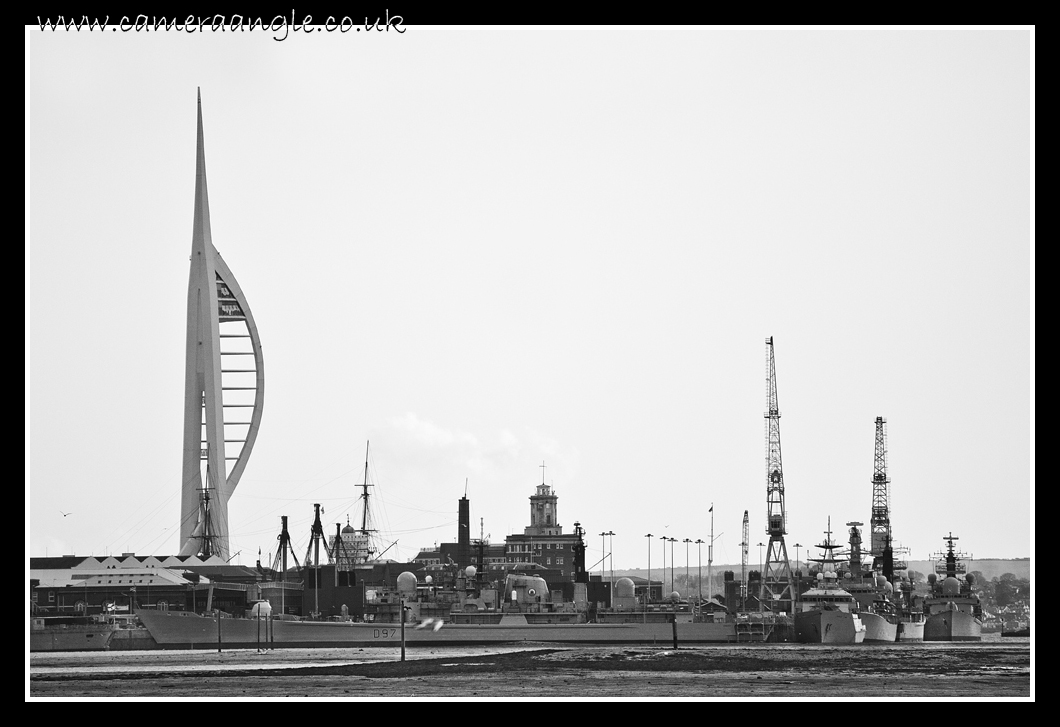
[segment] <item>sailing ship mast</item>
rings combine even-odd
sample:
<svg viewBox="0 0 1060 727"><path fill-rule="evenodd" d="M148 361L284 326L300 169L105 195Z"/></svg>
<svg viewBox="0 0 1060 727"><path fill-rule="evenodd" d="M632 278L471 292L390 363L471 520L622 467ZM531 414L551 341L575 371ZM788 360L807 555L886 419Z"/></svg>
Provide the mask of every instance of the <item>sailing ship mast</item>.
<svg viewBox="0 0 1060 727"><path fill-rule="evenodd" d="M369 529L369 489L370 484L368 481L369 451L370 441L366 441L366 448L365 471L361 498L363 501L362 518L360 530L360 534L365 538L366 549L364 553L364 562L370 560L374 552L371 543L371 532L375 532Z"/></svg>

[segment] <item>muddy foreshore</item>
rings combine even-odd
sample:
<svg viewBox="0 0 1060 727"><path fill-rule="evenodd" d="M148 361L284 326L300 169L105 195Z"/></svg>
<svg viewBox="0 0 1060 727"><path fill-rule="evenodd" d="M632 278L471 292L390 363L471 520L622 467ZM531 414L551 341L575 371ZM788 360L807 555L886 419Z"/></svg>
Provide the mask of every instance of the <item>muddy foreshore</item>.
<svg viewBox="0 0 1060 727"><path fill-rule="evenodd" d="M783 645L726 646L671 649L644 647L531 648L447 654L444 650L408 651L404 662L398 654L358 653L347 650L301 654L274 652L264 655L251 650L224 653L191 652L99 658L38 654L31 660L27 690L30 698L70 698L255 699L270 698L479 699L754 698L758 697L883 699L934 698L1029 698L1032 692L1029 644L939 644L830 647Z"/></svg>

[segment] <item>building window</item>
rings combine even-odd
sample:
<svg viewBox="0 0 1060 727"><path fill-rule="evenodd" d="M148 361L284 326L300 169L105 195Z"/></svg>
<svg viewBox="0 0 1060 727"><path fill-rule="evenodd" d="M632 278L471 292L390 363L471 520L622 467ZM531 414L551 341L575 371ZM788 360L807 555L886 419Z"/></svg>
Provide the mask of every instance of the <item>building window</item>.
<svg viewBox="0 0 1060 727"><path fill-rule="evenodd" d="M556 560L556 564L558 565L562 565L564 564L564 560L562 557L558 557Z"/></svg>
<svg viewBox="0 0 1060 727"><path fill-rule="evenodd" d="M551 558L546 558L546 565L551 565Z"/></svg>
<svg viewBox="0 0 1060 727"><path fill-rule="evenodd" d="M55 592L53 591L49 591L48 594L48 602L50 603L54 603L55 601Z"/></svg>

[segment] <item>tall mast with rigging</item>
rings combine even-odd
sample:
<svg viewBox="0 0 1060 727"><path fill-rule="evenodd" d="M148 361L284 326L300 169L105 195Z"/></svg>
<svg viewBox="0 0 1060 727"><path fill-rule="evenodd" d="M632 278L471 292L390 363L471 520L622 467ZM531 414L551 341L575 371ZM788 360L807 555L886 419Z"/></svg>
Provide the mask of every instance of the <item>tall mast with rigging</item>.
<svg viewBox="0 0 1060 727"><path fill-rule="evenodd" d="M366 441L366 453L364 477L361 499L363 500L362 518L360 532L360 536L364 539L365 549L363 556L365 561L370 560L374 552L371 541L371 534L373 531L370 527L369 490L368 489L371 485L368 481L369 457L369 451L370 441Z"/></svg>

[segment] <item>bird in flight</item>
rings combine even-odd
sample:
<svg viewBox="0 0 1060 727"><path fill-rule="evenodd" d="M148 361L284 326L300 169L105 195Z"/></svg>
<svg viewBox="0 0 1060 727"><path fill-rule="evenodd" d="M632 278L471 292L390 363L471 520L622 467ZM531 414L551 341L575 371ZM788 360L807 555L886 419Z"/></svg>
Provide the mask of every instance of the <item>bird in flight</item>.
<svg viewBox="0 0 1060 727"><path fill-rule="evenodd" d="M73 513L67 513L60 510L60 513L65 517Z"/></svg>

